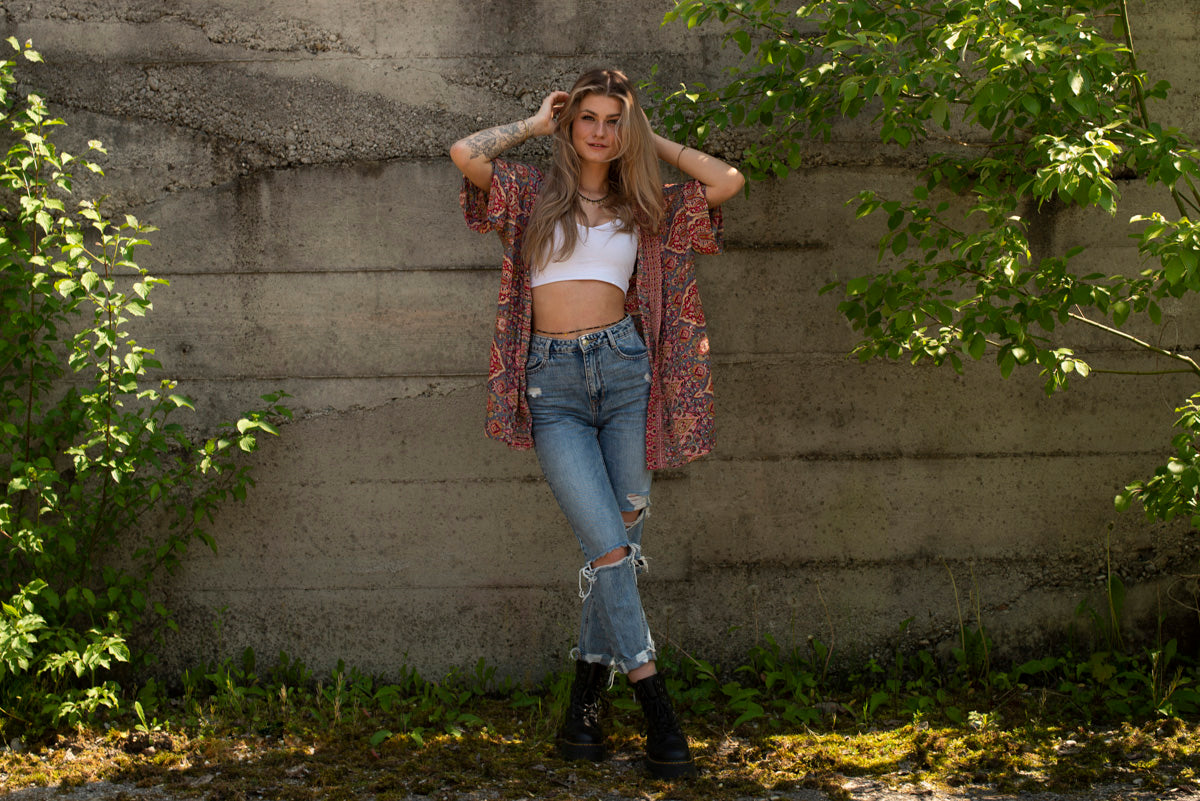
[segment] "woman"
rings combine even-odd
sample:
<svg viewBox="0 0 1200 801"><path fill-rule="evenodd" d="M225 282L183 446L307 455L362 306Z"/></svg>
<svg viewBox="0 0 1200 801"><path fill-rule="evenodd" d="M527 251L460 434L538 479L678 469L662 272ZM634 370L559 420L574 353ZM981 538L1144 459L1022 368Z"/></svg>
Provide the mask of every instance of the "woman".
<svg viewBox="0 0 1200 801"><path fill-rule="evenodd" d="M570 92L552 91L531 118L477 132L454 144L450 156L465 176L460 199L470 228L498 232L505 250L488 388L487 435L518 448L534 447L546 479L580 542L586 560L579 577L583 609L571 702L557 742L565 758L601 760L606 756L599 708L612 669L626 673L647 716L646 765L657 777L693 776L695 767L654 662L655 651L637 590L637 575L646 570L640 542L649 503L651 469L681 465L711 450L712 411L707 339L694 278L694 253L719 253L722 233L719 205L742 189L742 174L722 161L654 134L627 77L617 70L593 70L581 76ZM499 153L534 136L552 136L553 164L547 172L498 159ZM663 187L658 168L660 158L696 180Z"/></svg>

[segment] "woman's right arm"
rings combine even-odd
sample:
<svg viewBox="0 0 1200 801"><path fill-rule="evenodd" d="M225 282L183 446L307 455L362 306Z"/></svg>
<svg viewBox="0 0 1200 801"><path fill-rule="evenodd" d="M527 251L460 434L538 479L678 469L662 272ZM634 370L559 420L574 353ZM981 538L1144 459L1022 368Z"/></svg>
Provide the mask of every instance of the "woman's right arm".
<svg viewBox="0 0 1200 801"><path fill-rule="evenodd" d="M450 149L451 158L460 171L477 187L485 191L490 190L493 172L492 160L504 151L525 141L531 137L553 133L556 127L556 112L570 96L565 92L555 91L546 96L537 113L527 119L487 129L470 135L456 142Z"/></svg>

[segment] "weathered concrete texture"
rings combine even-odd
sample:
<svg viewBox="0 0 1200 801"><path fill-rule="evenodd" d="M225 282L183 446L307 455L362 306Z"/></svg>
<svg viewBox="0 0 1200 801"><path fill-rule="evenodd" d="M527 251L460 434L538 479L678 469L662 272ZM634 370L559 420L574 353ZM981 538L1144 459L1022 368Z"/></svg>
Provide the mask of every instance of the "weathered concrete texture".
<svg viewBox="0 0 1200 801"><path fill-rule="evenodd" d="M385 673L405 662L435 673L484 658L513 676L533 678L563 661L576 623L578 550L529 452L510 452L482 437L484 385L498 273L498 243L465 230L457 203L460 178L445 156L449 144L467 132L531 113L545 94L596 63L614 63L643 78L657 62L662 83L717 79L733 55L718 50L718 30L657 25L670 2L511 0L480 3L199 0L0 0L0 30L33 41L47 61L21 73L71 124L61 141L76 154L94 137L109 144L105 179L82 178L80 194L107 193L109 210L129 211L161 228L139 260L172 283L154 296L154 314L134 329L197 403L187 428L203 433L282 388L298 417L253 457L257 486L245 504L226 508L212 526L221 550L196 553L164 590L184 623L165 664L173 668L252 646L263 656L283 650L322 671L337 660ZM1190 572L1197 556L1189 533L1113 512L1111 496L1164 459L1174 408L1194 387L1187 377L1095 375L1048 399L1034 367L1001 381L988 356L963 371L846 359L857 338L821 286L876 270L881 216L857 222L846 201L865 186L891 197L906 197L922 154L879 147L865 120L837 126L832 142L807 145L805 166L785 182L760 185L725 208L728 253L698 263L716 365L718 451L698 464L657 474L646 544L653 570L643 585L657 636L724 662L768 631L787 646L816 636L844 655L954 643L962 605L1011 652L1088 627L1075 614L1082 601L1099 608L1108 559L1129 586L1128 623L1151 620L1174 574ZM1168 207L1166 196L1124 181L1125 205L1115 218L1048 207L1029 211L1035 252L1055 254L1087 241L1083 261L1101 272L1138 270L1128 215ZM1180 0L1133 5L1143 67L1178 86L1162 119L1194 128L1199 86L1188 68L1200 13ZM1072 323L1065 340L1099 369L1160 368L1124 344ZM1190 353L1198 349L1196 309L1168 302L1164 329L1141 333ZM541 159L546 143L535 140L508 155Z"/></svg>

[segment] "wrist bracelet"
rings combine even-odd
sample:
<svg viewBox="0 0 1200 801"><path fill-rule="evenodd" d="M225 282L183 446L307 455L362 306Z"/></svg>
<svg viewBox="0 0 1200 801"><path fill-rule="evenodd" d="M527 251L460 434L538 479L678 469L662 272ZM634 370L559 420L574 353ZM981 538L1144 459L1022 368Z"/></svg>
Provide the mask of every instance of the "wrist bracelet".
<svg viewBox="0 0 1200 801"><path fill-rule="evenodd" d="M687 148L686 144L682 145L677 158L676 168L679 169L680 167L681 159L684 152Z"/></svg>

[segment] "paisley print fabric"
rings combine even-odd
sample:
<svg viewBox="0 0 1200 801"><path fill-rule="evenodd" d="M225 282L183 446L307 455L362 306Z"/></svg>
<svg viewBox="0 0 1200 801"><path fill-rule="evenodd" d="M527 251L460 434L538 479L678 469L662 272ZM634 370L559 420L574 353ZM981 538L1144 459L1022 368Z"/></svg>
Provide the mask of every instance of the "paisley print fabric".
<svg viewBox="0 0 1200 801"><path fill-rule="evenodd" d="M713 396L706 324L694 271L694 254L717 254L724 248L721 209L708 209L702 185L697 181L665 186L666 216L658 236L640 230L636 272L626 298L626 309L639 323L650 354L651 382L646 435L646 466L653 469L679 466L710 452L713 446ZM542 173L535 167L494 159L492 186L486 194L464 178L459 200L469 227L477 232L497 232L504 250L496 321L491 350L488 385L486 435L522 450L533 446L524 371L530 340L532 296L528 267L521 254L522 236L541 185Z"/></svg>

